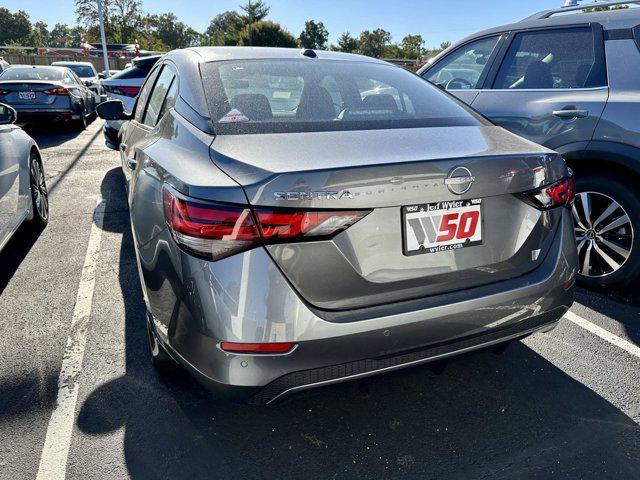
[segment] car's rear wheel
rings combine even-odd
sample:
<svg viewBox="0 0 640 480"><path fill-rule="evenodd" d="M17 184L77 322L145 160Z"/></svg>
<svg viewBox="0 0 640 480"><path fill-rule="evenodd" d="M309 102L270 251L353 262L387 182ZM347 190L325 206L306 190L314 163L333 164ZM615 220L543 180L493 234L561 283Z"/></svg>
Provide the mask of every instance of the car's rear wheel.
<svg viewBox="0 0 640 480"><path fill-rule="evenodd" d="M84 130L86 129L88 125L88 121L84 104L83 103L80 113L80 119L78 120L76 124L78 129L80 130Z"/></svg>
<svg viewBox="0 0 640 480"><path fill-rule="evenodd" d="M576 185L577 195L572 209L573 213L579 260L579 268L578 281L581 285L594 288L616 287L630 285L640 277L640 207L637 196L625 181L615 176L587 176L577 180Z"/></svg>
<svg viewBox="0 0 640 480"><path fill-rule="evenodd" d="M48 193L44 171L39 157L35 152L31 152L29 165L30 177L30 185L33 215L31 222L34 227L41 228L47 225L49 217L49 208Z"/></svg>
<svg viewBox="0 0 640 480"><path fill-rule="evenodd" d="M149 319L147 317L147 322L148 344L153 366L157 373L166 377L175 375L180 372L180 368L177 363L173 360L158 340Z"/></svg>

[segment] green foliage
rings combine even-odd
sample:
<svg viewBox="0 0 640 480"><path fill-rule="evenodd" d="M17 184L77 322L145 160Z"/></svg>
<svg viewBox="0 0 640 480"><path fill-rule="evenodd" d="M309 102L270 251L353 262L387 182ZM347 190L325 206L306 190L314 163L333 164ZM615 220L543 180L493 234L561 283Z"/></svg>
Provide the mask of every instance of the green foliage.
<svg viewBox="0 0 640 480"><path fill-rule="evenodd" d="M260 21L244 27L240 35L240 40L239 45L246 46L260 46L281 47L296 48L298 43L291 33L284 29L279 24L269 21Z"/></svg>
<svg viewBox="0 0 640 480"><path fill-rule="evenodd" d="M317 22L310 20L305 22L305 28L300 34L298 39L299 43L302 48L319 49L323 50L327 49L327 44L329 33L322 22Z"/></svg>
<svg viewBox="0 0 640 480"><path fill-rule="evenodd" d="M217 15L213 18L203 36L203 44L217 46L234 46L239 44L240 38L240 34L245 25L244 20L241 15L234 11L228 11Z"/></svg>
<svg viewBox="0 0 640 480"><path fill-rule="evenodd" d="M340 51L349 53L353 53L357 51L359 47L359 43L358 38L352 37L349 31L342 33L338 39L338 43L337 48Z"/></svg>
<svg viewBox="0 0 640 480"><path fill-rule="evenodd" d="M619 5L609 6L591 7L583 9L583 12L586 13L603 11L618 10L623 9L627 9L630 7L627 5L621 4ZM593 3L597 3L596 0L593 0Z"/></svg>
<svg viewBox="0 0 640 480"><path fill-rule="evenodd" d="M383 29L377 29L372 32L368 30L363 31L360 35L359 42L359 46L358 50L360 54L376 58L383 58L385 51L385 47L387 47L391 40L391 34L387 31Z"/></svg>
<svg viewBox="0 0 640 480"><path fill-rule="evenodd" d="M401 45L402 51L402 58L418 58L422 54L424 45L424 41L422 35L408 35L403 38Z"/></svg>
<svg viewBox="0 0 640 480"><path fill-rule="evenodd" d="M245 13L242 17L245 25L249 25L263 20L267 17L270 10L270 7L265 4L262 0L257 0L255 1L249 1L245 4L240 6L241 10Z"/></svg>
<svg viewBox="0 0 640 480"><path fill-rule="evenodd" d="M148 32L162 43L171 49L183 48L198 45L200 38L200 34L196 31L182 22L180 22L175 14L171 13L165 13L160 15L150 15L145 18Z"/></svg>
<svg viewBox="0 0 640 480"><path fill-rule="evenodd" d="M24 11L20 10L15 13L11 13L7 8L0 8L0 44L19 44L28 42L32 27L28 14Z"/></svg>

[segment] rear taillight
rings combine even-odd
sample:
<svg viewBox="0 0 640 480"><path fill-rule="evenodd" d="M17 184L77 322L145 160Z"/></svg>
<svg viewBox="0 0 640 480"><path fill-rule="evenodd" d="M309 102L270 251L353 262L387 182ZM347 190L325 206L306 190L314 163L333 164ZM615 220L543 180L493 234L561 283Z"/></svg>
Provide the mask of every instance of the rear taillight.
<svg viewBox="0 0 640 480"><path fill-rule="evenodd" d="M69 90L65 88L54 88L52 89L47 89L42 92L48 95L69 95Z"/></svg>
<svg viewBox="0 0 640 480"><path fill-rule="evenodd" d="M561 206L569 207L572 203L575 196L575 187L574 178L571 176L553 184L534 191L525 193L523 196L526 201L539 209L546 210Z"/></svg>
<svg viewBox="0 0 640 480"><path fill-rule="evenodd" d="M270 355L278 354L282 355L290 352L295 348L296 344L292 343L243 343L221 342L220 347L222 350L230 353L249 354L272 354Z"/></svg>
<svg viewBox="0 0 640 480"><path fill-rule="evenodd" d="M4 96L5 95L9 94L11 92L8 90L4 90L0 89L0 95Z"/></svg>
<svg viewBox="0 0 640 480"><path fill-rule="evenodd" d="M276 209L260 207L253 209L243 206L206 202L185 197L166 186L163 192L165 218L176 242L185 250L201 258L216 260L262 245L278 243L328 239L349 227L367 215L370 211L329 211Z"/></svg>
<svg viewBox="0 0 640 480"><path fill-rule="evenodd" d="M104 90L109 93L130 97L136 97L140 91L140 87L136 86L127 86L107 85L103 85Z"/></svg>

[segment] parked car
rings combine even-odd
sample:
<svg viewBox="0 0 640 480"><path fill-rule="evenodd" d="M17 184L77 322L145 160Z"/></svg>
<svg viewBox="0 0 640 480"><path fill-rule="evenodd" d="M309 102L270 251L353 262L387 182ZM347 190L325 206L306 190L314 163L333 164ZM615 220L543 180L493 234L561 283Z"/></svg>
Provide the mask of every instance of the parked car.
<svg viewBox="0 0 640 480"><path fill-rule="evenodd" d="M39 150L35 141L19 127L14 124L17 117L16 111L8 105L0 104L0 249L1 251L22 223L27 221L31 228L43 228L47 224L49 216L48 195L43 167Z"/></svg>
<svg viewBox="0 0 640 480"><path fill-rule="evenodd" d="M640 75L640 9L635 8L588 12L581 6L544 11L517 23L490 29L468 37L447 50L418 73L425 78L441 86L510 131L560 152L576 175L578 193L573 210L580 261L579 281L586 286L603 287L635 285L640 279L640 204L637 186L640 181ZM598 2L604 8L632 2Z"/></svg>
<svg viewBox="0 0 640 480"><path fill-rule="evenodd" d="M5 70L10 67L10 64L2 57L0 57L0 73L1 73Z"/></svg>
<svg viewBox="0 0 640 480"><path fill-rule="evenodd" d="M142 57L134 59L131 66L103 80L102 85L108 100L118 100L122 101L125 107L126 111L132 111L135 100L148 73L161 56L158 55L152 56ZM123 122L119 121L107 121L103 127L103 133L107 146L119 148L118 133Z"/></svg>
<svg viewBox="0 0 640 480"><path fill-rule="evenodd" d="M69 123L73 122L78 128L85 129L88 123L88 118L95 113L96 100L94 95L77 76L74 72L65 67L45 66L12 66L0 75L0 101L13 107L18 112L18 123L36 123L46 120Z"/></svg>
<svg viewBox="0 0 640 480"><path fill-rule="evenodd" d="M93 64L90 62L60 61L58 62L53 62L51 66L57 66L66 67L72 70L89 89L93 92L96 97L96 102L99 103L101 93L103 93L100 81L102 77L102 74L98 73Z"/></svg>
<svg viewBox="0 0 640 480"><path fill-rule="evenodd" d="M212 389L266 403L300 390L393 370L517 339L553 327L572 304L577 261L570 206L574 184L564 160L555 153L503 130L412 73L378 60L344 53L269 48L209 47L173 51L162 58L149 73L130 115L120 100L100 104L98 114L108 120L126 120L121 132L121 157L127 185L131 221L148 315L149 345L154 364L161 373L178 363ZM283 98L300 98L293 109Z"/></svg>

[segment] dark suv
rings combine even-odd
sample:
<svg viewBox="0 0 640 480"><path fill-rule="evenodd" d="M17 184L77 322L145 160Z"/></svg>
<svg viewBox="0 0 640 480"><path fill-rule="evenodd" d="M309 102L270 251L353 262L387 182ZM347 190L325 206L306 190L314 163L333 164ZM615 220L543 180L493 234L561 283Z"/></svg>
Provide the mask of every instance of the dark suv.
<svg viewBox="0 0 640 480"><path fill-rule="evenodd" d="M640 276L640 204L637 197L640 180L640 17L639 2L617 2L598 2L598 9L576 6L543 11L517 23L487 30L467 38L448 49L419 71L424 78L443 87L500 125L513 132L561 153L576 174L578 195L573 208L580 263L580 283L594 287L622 286L637 281Z"/></svg>

